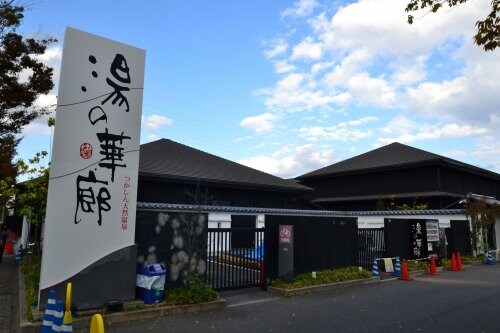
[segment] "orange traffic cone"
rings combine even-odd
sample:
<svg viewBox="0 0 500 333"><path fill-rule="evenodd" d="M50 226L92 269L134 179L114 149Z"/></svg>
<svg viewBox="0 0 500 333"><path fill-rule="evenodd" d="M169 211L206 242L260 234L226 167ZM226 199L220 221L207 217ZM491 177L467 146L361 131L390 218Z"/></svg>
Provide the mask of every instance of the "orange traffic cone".
<svg viewBox="0 0 500 333"><path fill-rule="evenodd" d="M401 268L401 280L408 281L413 280L409 277L409 273L407 267L406 262L403 258Z"/></svg>
<svg viewBox="0 0 500 333"><path fill-rule="evenodd" d="M437 273L437 272L434 256L431 256L430 267L428 274L431 275L439 275L439 273Z"/></svg>
<svg viewBox="0 0 500 333"><path fill-rule="evenodd" d="M449 269L451 271L457 271L457 266L455 257L455 253L452 253L451 265Z"/></svg>
<svg viewBox="0 0 500 333"><path fill-rule="evenodd" d="M9 231L8 236L5 246L5 253L8 254L12 254L14 253L13 248L13 233Z"/></svg>
<svg viewBox="0 0 500 333"><path fill-rule="evenodd" d="M462 265L460 254L460 252L457 253L457 258L456 262L457 268L458 271L462 271L463 268Z"/></svg>

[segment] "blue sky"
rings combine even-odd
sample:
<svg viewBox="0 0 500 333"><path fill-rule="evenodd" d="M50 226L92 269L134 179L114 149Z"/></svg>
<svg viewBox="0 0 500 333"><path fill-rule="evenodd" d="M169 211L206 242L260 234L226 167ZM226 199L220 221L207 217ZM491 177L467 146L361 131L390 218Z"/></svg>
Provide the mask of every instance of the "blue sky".
<svg viewBox="0 0 500 333"><path fill-rule="evenodd" d="M412 26L407 25L403 1L384 0L336 1L305 0L199 1L72 1L46 0L33 2L19 31L28 36L54 36L60 40L49 49L43 60L55 68L57 83L65 27L69 26L145 49L146 59L141 143L167 138L278 176L293 177L396 141L500 173L500 51L486 53L472 43L475 22L487 15L490 1L472 0L458 8L431 15L420 13ZM50 131L42 119L26 127L18 156L27 159L40 150L50 150ZM40 98L39 104L56 103L57 86L50 95Z"/></svg>

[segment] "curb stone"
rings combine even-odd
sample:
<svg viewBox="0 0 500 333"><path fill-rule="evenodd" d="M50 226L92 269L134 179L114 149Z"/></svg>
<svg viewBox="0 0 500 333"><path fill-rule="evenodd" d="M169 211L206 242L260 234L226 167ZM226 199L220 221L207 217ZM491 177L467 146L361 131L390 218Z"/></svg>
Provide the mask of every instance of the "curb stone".
<svg viewBox="0 0 500 333"><path fill-rule="evenodd" d="M145 304L141 301L127 302L124 305L126 311L120 312L115 312L103 315L104 322L106 326L118 323L143 320L150 319L177 314L195 313L205 311L209 311L224 308L226 305L226 300L219 297L217 300L210 302L195 304L172 306L161 306L158 304ZM34 309L33 316L36 321L31 322L26 319L26 312L27 306L25 300L25 291L24 278L19 270L19 294L20 314L19 319L20 333L39 333L42 325L41 318L43 314L38 311L35 306L31 308ZM95 313L102 313L97 309L96 311L87 311L83 313L87 316L78 316L78 312L73 314L73 330L86 329L90 328L91 316ZM133 310L135 306L141 306L140 310Z"/></svg>

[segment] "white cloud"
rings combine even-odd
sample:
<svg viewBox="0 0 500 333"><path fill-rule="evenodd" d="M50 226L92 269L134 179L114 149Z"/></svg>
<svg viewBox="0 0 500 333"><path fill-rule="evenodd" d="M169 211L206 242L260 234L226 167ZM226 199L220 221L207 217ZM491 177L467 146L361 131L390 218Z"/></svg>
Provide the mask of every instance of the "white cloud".
<svg viewBox="0 0 500 333"><path fill-rule="evenodd" d="M39 55L36 57L46 65L53 68L53 81L55 85L53 91L56 92L58 88L59 79L60 75L60 71L62 56L62 47L58 45L55 45L48 47L43 55Z"/></svg>
<svg viewBox="0 0 500 333"><path fill-rule="evenodd" d="M359 104L364 105L382 106L389 107L393 106L396 101L396 93L394 87L391 86L389 82L382 78L375 78L370 76L369 73L364 72L357 74L350 78L347 85L349 93L354 97Z"/></svg>
<svg viewBox="0 0 500 333"><path fill-rule="evenodd" d="M353 126L358 126L372 122L374 122L380 120L376 117L364 117L356 120L352 120L344 123L340 123L339 125L340 127Z"/></svg>
<svg viewBox="0 0 500 333"><path fill-rule="evenodd" d="M332 141L353 142L362 139L370 137L374 134L371 130L362 130L356 129L342 128L337 126L325 127L321 127L317 126L315 127L304 127L299 129L300 136L304 138L309 141L316 142L325 140L326 141Z"/></svg>
<svg viewBox="0 0 500 333"><path fill-rule="evenodd" d="M315 142L322 141L333 141L352 142L373 136L373 132L368 129L357 129L352 127L355 127L365 125L372 122L378 121L378 117L364 117L359 119L343 122L330 126L316 126L302 127L298 129L299 135L309 141Z"/></svg>
<svg viewBox="0 0 500 333"><path fill-rule="evenodd" d="M285 178L295 177L322 167L331 163L336 154L334 150L328 149L318 149L318 147L312 144L309 144L296 147L285 147L269 155L259 155L240 160L237 162L250 167L278 176Z"/></svg>
<svg viewBox="0 0 500 333"><path fill-rule="evenodd" d="M486 15L489 6L489 2L477 3L466 3L451 11L442 10L435 14L429 14L410 25L406 22L405 3L391 0L361 0L342 7L329 19L326 14L320 15L310 22L326 49L346 49L367 48L389 54L410 56L427 52L447 39L465 36L470 37L474 29L474 25L478 18Z"/></svg>
<svg viewBox="0 0 500 333"><path fill-rule="evenodd" d="M49 136L53 133L52 132L51 128L49 127L47 123L47 119L43 119L45 120L39 120L32 122L26 126L23 130L22 135L25 136L41 135L45 136Z"/></svg>
<svg viewBox="0 0 500 333"><path fill-rule="evenodd" d="M394 135L389 137L380 137L377 142L385 144L394 142L409 143L417 141L432 140L437 140L453 138L461 138L482 136L488 134L489 130L483 127L477 127L469 125L449 124L431 124L419 124L404 117L397 117L388 123L381 131L383 134Z"/></svg>
<svg viewBox="0 0 500 333"><path fill-rule="evenodd" d="M253 139L253 137L251 136L245 136L243 137L239 137L234 140L233 141L233 142L238 143Z"/></svg>
<svg viewBox="0 0 500 333"><path fill-rule="evenodd" d="M373 54L369 51L365 49L359 49L352 52L342 59L341 63L335 66L333 70L324 77L324 81L327 85L331 87L338 86L347 86L348 83L351 77L362 70L364 66L370 64L373 58Z"/></svg>
<svg viewBox="0 0 500 333"><path fill-rule="evenodd" d="M311 71L312 74L316 74L321 72L332 67L335 63L334 61L330 61L328 62L322 62L316 63L312 66Z"/></svg>
<svg viewBox="0 0 500 333"><path fill-rule="evenodd" d="M426 63L429 57L423 55L411 60L403 60L402 63L397 65L396 68L392 74L391 81L397 86L406 86L425 80L427 76L426 67Z"/></svg>
<svg viewBox="0 0 500 333"><path fill-rule="evenodd" d="M274 61L275 72L278 74L284 74L295 71L296 67L288 62L286 61L276 61L275 63Z"/></svg>
<svg viewBox="0 0 500 333"><path fill-rule="evenodd" d="M390 120L385 127L381 128L381 132L385 134L394 134L399 135L408 133L414 130L417 126L417 124L408 118L403 116L399 116Z"/></svg>
<svg viewBox="0 0 500 333"><path fill-rule="evenodd" d="M48 64L54 65L60 63L60 62L62 58L62 47L58 46L53 46L47 48L44 54L36 56L38 57L36 58Z"/></svg>
<svg viewBox="0 0 500 333"><path fill-rule="evenodd" d="M172 119L159 115L152 115L148 116L143 116L142 119L144 125L146 129L151 130L158 130L163 127L165 126L172 125Z"/></svg>
<svg viewBox="0 0 500 333"><path fill-rule="evenodd" d="M423 82L414 88L407 88L407 108L413 112L426 116L465 121L483 126L489 126L492 116L496 115L500 109L500 86L497 81L500 76L500 59L499 54L488 54L481 50L477 50L482 55L474 54L474 62L469 60L460 76L447 80Z"/></svg>
<svg viewBox="0 0 500 333"><path fill-rule="evenodd" d="M36 99L34 103L35 107L44 108L50 108L55 109L55 107L57 103L57 96L54 94L49 94L45 95L41 95Z"/></svg>
<svg viewBox="0 0 500 333"><path fill-rule="evenodd" d="M49 94L45 95L41 95L35 100L34 105L35 108L46 108L50 110L50 114L44 116L33 121L29 124L24 127L22 131L22 136L40 135L49 136L51 135L51 128L48 127L48 121L49 117L55 117L55 107L57 103L57 96L53 94Z"/></svg>
<svg viewBox="0 0 500 333"><path fill-rule="evenodd" d="M476 20L486 16L491 7L488 2L468 2L451 10L445 8L436 14L418 15L413 26L406 22L405 3L391 0L359 0L346 3L333 13L331 6L324 12L312 17L313 10L304 15L311 15L307 20L309 30L304 29L304 20L289 20L285 22L287 31L279 33L280 43L288 45L285 52L279 53L280 58L271 60L279 77L273 85L257 92L262 96L268 113L277 114L297 136L299 140L318 143L335 140L349 143L348 149L363 144L362 139L371 137L376 145L398 141L406 143L450 139L468 144L461 147L467 157L488 158L488 165L494 165L500 158L494 144L499 142L500 84L500 53L486 52L472 43ZM328 126L321 114L334 115L331 111L353 120ZM294 13L304 2L297 2L283 16L298 16ZM374 122L387 117L393 117L385 126L374 127ZM292 112L307 112L307 116L295 117ZM307 120L307 126L295 123L296 119Z"/></svg>
<svg viewBox="0 0 500 333"><path fill-rule="evenodd" d="M322 56L322 47L320 43L315 43L311 37L306 37L304 40L295 46L294 46L291 58L292 60L303 59L319 60Z"/></svg>
<svg viewBox="0 0 500 333"><path fill-rule="evenodd" d="M240 126L252 129L258 133L271 131L274 127L274 122L279 119L279 115L269 113L265 113L260 115L251 117L244 118L240 123Z"/></svg>
<svg viewBox="0 0 500 333"><path fill-rule="evenodd" d="M281 16L283 18L288 16L299 17L309 16L318 5L316 1L317 0L300 0L294 3L293 7L288 8L282 12Z"/></svg>
<svg viewBox="0 0 500 333"><path fill-rule="evenodd" d="M288 43L285 41L281 39L275 43L275 44L273 48L269 49L264 51L265 56L268 58L273 58L287 51L288 47Z"/></svg>
<svg viewBox="0 0 500 333"><path fill-rule="evenodd" d="M444 81L440 83L430 82L421 83L417 88L410 88L407 90L407 94L410 99L409 103L413 109L420 109L420 112L431 113L435 110L441 108L447 108L452 107L457 104L460 97L465 91L465 77L461 76L451 81Z"/></svg>
<svg viewBox="0 0 500 333"><path fill-rule="evenodd" d="M148 138L149 142L151 141L155 141L161 138L158 135L154 134L150 134L149 136L148 134L147 140Z"/></svg>
<svg viewBox="0 0 500 333"><path fill-rule="evenodd" d="M277 85L278 89L282 90L286 90L290 91L291 90L295 90L299 89L301 84L304 80L304 75L297 73L293 73L288 75L277 83Z"/></svg>
<svg viewBox="0 0 500 333"><path fill-rule="evenodd" d="M329 109L329 105L336 100L337 96L341 100L345 100L346 96L342 94L335 96L326 95L322 90L312 91L301 89L294 90L290 89L276 89L269 98L265 102L267 108L271 110L282 110L288 112L298 112L306 110L311 110L317 108L325 108Z"/></svg>
<svg viewBox="0 0 500 333"><path fill-rule="evenodd" d="M482 136L478 141L477 145L477 150L472 155L482 158L494 158L500 162L500 138L493 136ZM495 168L500 169L500 164Z"/></svg>

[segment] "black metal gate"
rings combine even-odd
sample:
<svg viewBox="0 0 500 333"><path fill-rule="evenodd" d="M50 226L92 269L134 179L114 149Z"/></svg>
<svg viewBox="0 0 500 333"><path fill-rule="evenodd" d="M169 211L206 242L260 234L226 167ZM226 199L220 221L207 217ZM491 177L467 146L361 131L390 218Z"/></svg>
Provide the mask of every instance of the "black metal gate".
<svg viewBox="0 0 500 333"><path fill-rule="evenodd" d="M381 258L385 257L386 247L385 248L384 229L382 228L375 229L358 229L358 264L365 269L370 270L372 269L374 258Z"/></svg>
<svg viewBox="0 0 500 333"><path fill-rule="evenodd" d="M208 235L207 262L207 283L216 290L225 290L245 288L260 286L264 279L262 269L264 266L264 237L265 229L246 228L214 229L208 228Z"/></svg>
<svg viewBox="0 0 500 333"><path fill-rule="evenodd" d="M451 228L447 229L446 236L448 245L447 248L447 257L451 259L451 252L459 252L463 255L472 255L472 248L471 235L469 221L465 220L450 220Z"/></svg>
<svg viewBox="0 0 500 333"><path fill-rule="evenodd" d="M398 256L402 259L411 259L410 247L411 249L410 236L410 221L407 219L388 219L384 219L384 224L386 248L386 257L394 257Z"/></svg>

